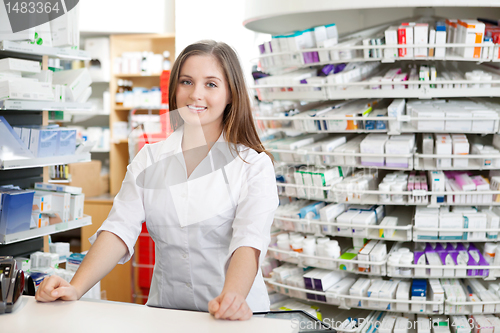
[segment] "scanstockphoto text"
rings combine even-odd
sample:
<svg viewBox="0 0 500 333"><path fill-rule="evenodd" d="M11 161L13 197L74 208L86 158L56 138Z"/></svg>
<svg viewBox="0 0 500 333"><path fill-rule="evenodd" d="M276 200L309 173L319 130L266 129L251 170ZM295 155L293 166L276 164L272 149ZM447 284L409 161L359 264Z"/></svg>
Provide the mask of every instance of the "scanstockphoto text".
<svg viewBox="0 0 500 333"><path fill-rule="evenodd" d="M358 327L365 325L373 326L377 328L381 326L381 321L373 319L368 320L365 318L352 318L350 322L348 319L341 321L329 318L325 318L322 322L318 321L315 322L311 321L301 321L294 317L291 321L292 329L307 330L334 329L342 329ZM448 317L444 320L440 319L440 323L446 323L446 327L457 327L462 326L462 323L457 323ZM417 320L408 320L407 325L407 329L418 329L419 323ZM474 318L470 317L467 321L470 329L474 329L476 325ZM431 319L433 318L428 318L429 323L425 325L427 328L432 327L438 324ZM351 326L352 321L356 323L355 326ZM420 325L424 324L421 321ZM400 315L396 313L394 315Z"/></svg>

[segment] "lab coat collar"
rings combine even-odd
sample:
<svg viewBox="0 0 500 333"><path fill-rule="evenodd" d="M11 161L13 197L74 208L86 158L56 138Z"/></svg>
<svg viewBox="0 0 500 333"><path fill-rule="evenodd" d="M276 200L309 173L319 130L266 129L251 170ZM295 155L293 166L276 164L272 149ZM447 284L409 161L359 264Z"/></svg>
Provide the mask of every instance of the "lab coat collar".
<svg viewBox="0 0 500 333"><path fill-rule="evenodd" d="M168 155L180 153L182 152L182 138L184 134L184 126L181 126L166 139L163 143L162 155L163 154L168 154ZM221 134L219 137L216 142L226 142L225 138L224 137L224 132L223 130Z"/></svg>
<svg viewBox="0 0 500 333"><path fill-rule="evenodd" d="M175 155L182 153L182 141L184 129L184 126L180 126L177 130L172 133L163 143L163 147L162 147L160 155L162 156ZM224 134L224 131L223 131L216 142L218 143L222 143L226 142ZM215 148L218 145L214 145Z"/></svg>

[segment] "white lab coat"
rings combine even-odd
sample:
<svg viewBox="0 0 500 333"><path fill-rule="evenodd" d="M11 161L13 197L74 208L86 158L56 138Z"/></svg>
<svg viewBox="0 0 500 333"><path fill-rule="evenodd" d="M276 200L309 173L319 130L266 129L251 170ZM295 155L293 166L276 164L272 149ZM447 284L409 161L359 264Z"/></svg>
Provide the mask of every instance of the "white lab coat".
<svg viewBox="0 0 500 333"><path fill-rule="evenodd" d="M127 262L134 252L134 246L141 231L141 224L146 221L148 231L155 243L155 266L147 305L180 309L208 311L208 302L220 294L224 284L225 276L231 256L238 247L247 246L260 250L259 270L246 300L252 311L269 311L269 300L260 267L270 241L270 229L275 211L279 203L273 165L270 158L265 154L238 144L240 155L247 163L230 150L222 135L188 179L181 147L183 132L182 126L165 141L145 146L129 165L120 191L115 198L112 210L97 232L89 239L92 244L102 230L110 231L122 239L128 248L128 252L119 262Z"/></svg>

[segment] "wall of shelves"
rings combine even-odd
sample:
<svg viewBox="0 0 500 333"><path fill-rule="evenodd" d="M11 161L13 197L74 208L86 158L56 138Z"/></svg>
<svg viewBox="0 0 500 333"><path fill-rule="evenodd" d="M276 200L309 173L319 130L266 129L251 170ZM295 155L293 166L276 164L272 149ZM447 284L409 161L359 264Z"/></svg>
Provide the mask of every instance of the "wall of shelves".
<svg viewBox="0 0 500 333"><path fill-rule="evenodd" d="M80 155L62 156L50 158L43 158L1 161L0 172L0 184L5 185L11 184L25 188L33 188L35 182L49 182L48 166L52 165L90 161L90 153ZM54 110L60 111L67 110L88 110L90 104L84 103L56 103L44 101L27 101L5 100L0 102L0 115L4 116L11 126L32 124L33 125L48 125L48 110ZM40 249L41 244L44 252L49 252L48 235L57 233L91 224L91 217L86 217L82 219L38 229L32 229L24 232L2 236L0 243L0 254L5 255L26 255ZM24 44L8 41L0 41L0 59L9 57L39 61L43 70L48 70L48 57L55 57L70 60L83 60L88 59L88 55L85 51L45 47L37 45Z"/></svg>
<svg viewBox="0 0 500 333"><path fill-rule="evenodd" d="M366 62L381 63L374 76L395 67L405 67L410 64L432 64L437 66L456 66L465 70L482 69L492 74L491 86L484 86L478 90L469 80L450 80L421 84L423 81L403 81L397 90L398 83L390 82L396 89L384 89L382 84L374 88L369 75L350 83L317 78L315 84L292 82L293 76L260 81L252 87L260 100L265 102L284 101L297 103L332 100L395 98L412 99L498 97L499 74L495 58L469 59L450 54L443 58L361 58L341 59L326 63L304 63L303 57L294 53L278 53L259 57L263 71L272 75L289 74L307 68L320 68L326 64ZM491 196L491 200L462 202L453 198L452 192L423 190L397 192L372 190L343 189L334 185L321 187L278 182L279 194L285 197L333 203L376 205L385 205L389 212L384 215L398 217L398 224L386 229L379 225L353 224L309 218L301 219L284 209L275 215L276 232L285 231L322 237L329 236L343 244L356 237L386 241L388 253L393 242L404 242L413 246L422 246L421 242L434 243L471 243L498 242L498 237L447 239L448 228L425 228L416 226L414 215L417 207L463 206L495 207L499 205L495 198L500 192L492 190L474 194ZM390 20L413 21L407 17L419 16L423 13L449 18L474 17L489 17L500 10L499 5L490 1L475 3L473 9L464 1L414 2L397 3L393 1L345 3L341 4L324 1L309 4L299 1L278 1L270 4L260 1L247 1L244 25L251 30L267 33L280 34L335 22L340 34L340 39L349 35L364 35L356 29L372 27L372 32L388 26ZM339 309L356 309L352 304L362 304L363 308L382 311L427 314L451 314L450 309L463 309L458 314L495 313L495 307L500 306L500 301L472 303L446 299L440 302L426 301L402 301L391 299L383 299L385 306L372 306L381 303L380 299L335 294L298 287L292 282L284 284L276 276L266 281L276 291L294 298L339 306ZM355 130L326 130L318 123L331 119L304 113L296 115L285 112L268 113L267 109L259 112L255 118L260 129L269 134L282 130L293 136L299 133L385 133L392 135L407 133L449 133L488 134L498 133L498 114L488 118L493 128L475 127L473 131L423 130L412 125L426 119L407 116L399 118L352 117L357 121L386 120L386 130L368 130L361 127ZM377 271L368 275L408 279L465 278L495 281L500 273L499 266L434 266L428 263L421 265L394 265L387 256L380 262L374 262ZM366 277L367 272L355 265L365 266L365 262L307 254L303 252L280 248L275 244L269 248L269 255L284 263L291 263L303 268L312 267L352 273L351 278ZM407 167L363 166L361 162L343 167L375 171L376 178L390 170L474 170L479 171L498 170L498 166L484 164L484 155L464 155L459 159L468 159L468 167L448 167L443 169L436 166L437 154L422 154L419 146L410 154L396 156L408 159ZM324 164L322 156L378 157L383 158L392 157L386 154L332 153L313 151L316 147L292 150L284 150L270 141L268 149L274 154L286 154L287 160L276 165L277 177L288 180L285 169L301 166L322 168L337 166ZM280 66L268 66L266 60L274 56L284 59L300 59L299 63ZM469 229L465 228L452 230L461 233L478 232L499 233L499 228ZM478 277L454 274L478 268L482 272ZM403 200L398 202L382 200L391 195L402 195ZM401 267L411 270L411 275L401 275L396 272ZM436 232L435 240L422 237L426 232ZM372 45L351 47L352 50L373 49ZM439 269L444 267L446 274L432 275ZM444 202L436 202L437 195L445 197ZM454 195L466 195L472 192L454 192ZM490 46L492 51L498 50L498 45ZM331 49L348 49L339 45ZM310 49L301 51L318 51L327 49ZM432 306L439 306L439 311L433 311ZM347 120L334 116L331 120ZM484 68L481 62L492 63ZM416 6L430 8L413 10ZM492 160L500 156L486 156ZM438 45L449 49L451 45ZM406 304L402 311L398 305ZM422 309L414 311L413 305ZM444 85L431 87L435 83Z"/></svg>

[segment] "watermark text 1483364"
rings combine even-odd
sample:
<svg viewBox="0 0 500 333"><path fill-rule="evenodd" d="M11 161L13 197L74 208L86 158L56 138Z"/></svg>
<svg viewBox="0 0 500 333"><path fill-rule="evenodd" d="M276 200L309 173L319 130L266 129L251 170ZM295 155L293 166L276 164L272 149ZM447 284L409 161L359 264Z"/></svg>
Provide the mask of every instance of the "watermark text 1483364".
<svg viewBox="0 0 500 333"><path fill-rule="evenodd" d="M14 33L35 27L53 20L65 14L76 6L79 0L37 0L33 1L19 0L0 0L4 2L5 10L9 20L12 31Z"/></svg>

